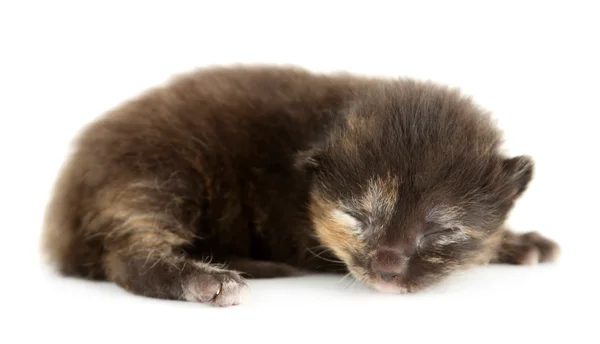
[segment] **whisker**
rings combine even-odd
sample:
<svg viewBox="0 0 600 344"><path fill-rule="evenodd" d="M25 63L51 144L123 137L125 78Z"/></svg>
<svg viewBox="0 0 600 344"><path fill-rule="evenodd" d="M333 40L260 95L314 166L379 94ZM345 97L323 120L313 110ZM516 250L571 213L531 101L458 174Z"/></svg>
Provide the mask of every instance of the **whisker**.
<svg viewBox="0 0 600 344"><path fill-rule="evenodd" d="M356 283L357 279L351 273L347 273L339 282L341 282L345 280L346 278L350 277L349 283L346 285L346 289L350 289Z"/></svg>
<svg viewBox="0 0 600 344"><path fill-rule="evenodd" d="M351 276L351 273L348 273L344 275L338 282L339 283L343 282L347 277Z"/></svg>
<svg viewBox="0 0 600 344"><path fill-rule="evenodd" d="M149 261L150 258L155 251L153 248L152 250L150 250L148 254L146 259L141 268L143 270Z"/></svg>
<svg viewBox="0 0 600 344"><path fill-rule="evenodd" d="M328 262L339 264L344 264L344 262L340 260L333 260L320 256L320 254L322 254L326 252L327 251L324 251L319 254L314 253L310 248L307 248L307 251L317 258L321 259Z"/></svg>
<svg viewBox="0 0 600 344"><path fill-rule="evenodd" d="M140 275L144 275L149 271L153 269L154 267L160 263L165 260L166 256L163 254L164 255L159 255L156 259L156 260L153 265L146 269L147 270L141 271Z"/></svg>

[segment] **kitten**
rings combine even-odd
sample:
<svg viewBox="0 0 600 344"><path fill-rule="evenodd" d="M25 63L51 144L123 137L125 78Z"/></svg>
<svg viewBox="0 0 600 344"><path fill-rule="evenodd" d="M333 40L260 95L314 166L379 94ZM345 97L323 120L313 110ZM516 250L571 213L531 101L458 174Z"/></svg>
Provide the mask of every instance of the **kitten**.
<svg viewBox="0 0 600 344"><path fill-rule="evenodd" d="M248 290L244 279L299 275L312 271L351 273L355 278L380 291L400 293L416 291L437 282L457 270L488 263L531 264L557 259L559 246L536 233L516 234L503 227L507 215L532 178L534 164L528 156L506 157L500 151L501 135L488 114L454 89L409 79L373 78L342 73L318 74L294 67L234 66L199 70L174 78L167 85L150 89L89 124L74 143L74 150L61 171L48 209L44 233L44 248L62 274L113 281L135 294L158 298L204 302L221 306L238 305Z"/></svg>

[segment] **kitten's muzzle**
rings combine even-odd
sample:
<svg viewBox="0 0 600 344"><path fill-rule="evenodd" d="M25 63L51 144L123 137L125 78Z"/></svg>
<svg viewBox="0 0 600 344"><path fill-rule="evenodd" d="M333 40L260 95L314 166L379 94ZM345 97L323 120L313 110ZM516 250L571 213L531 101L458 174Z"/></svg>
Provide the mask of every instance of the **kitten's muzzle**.
<svg viewBox="0 0 600 344"><path fill-rule="evenodd" d="M406 270L408 262L408 257L402 252L398 250L385 248L376 251L373 257L371 264L372 271L381 279L386 282L398 281Z"/></svg>

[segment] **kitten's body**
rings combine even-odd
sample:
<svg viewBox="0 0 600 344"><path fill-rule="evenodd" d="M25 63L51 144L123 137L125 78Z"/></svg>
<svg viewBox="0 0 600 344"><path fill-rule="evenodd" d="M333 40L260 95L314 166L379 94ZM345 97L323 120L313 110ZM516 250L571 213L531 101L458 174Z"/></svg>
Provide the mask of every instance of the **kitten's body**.
<svg viewBox="0 0 600 344"><path fill-rule="evenodd" d="M463 175L503 175L489 162L496 158L500 136L483 114L476 120L477 109L457 94L440 87L406 80L370 79L346 75L318 75L291 68L213 68L182 76L164 87L156 88L108 113L90 126L79 137L72 155L61 175L48 211L45 241L48 252L65 274L112 280L135 293L162 298L210 301L221 306L239 303L246 287L240 275L228 269L237 270L251 277L287 276L310 270L343 272L349 267L358 278L364 279L362 260L371 262L373 245L393 246L408 230L397 226L385 233L354 235L338 222L355 219L332 216L328 205L358 195L349 191L380 179L387 186L392 179L394 198L386 216L369 214L369 223L388 221L402 208L404 214L417 212L423 198L415 195L439 193L414 181L406 184L406 177L441 178L446 167L439 159L450 162L464 160ZM513 200L492 210L483 208L473 217L492 225L468 260L475 262L500 261L521 263L541 252L543 261L555 252L553 244L537 237L533 242L542 242L547 248L535 244L501 242L507 232L499 230ZM523 175L525 179L512 192L515 196L523 191L530 179L531 164L513 160L514 175ZM464 256L448 259L448 266L465 265ZM460 135L444 131L451 126L463 131ZM499 212L493 219L484 217L484 211ZM511 190L496 187L494 192L510 195ZM388 120L382 113L395 113L393 123ZM401 130L396 118L408 118ZM376 99L395 99L390 105ZM424 124L412 125L411 121L422 120ZM429 171L436 176L425 176L421 171Z"/></svg>

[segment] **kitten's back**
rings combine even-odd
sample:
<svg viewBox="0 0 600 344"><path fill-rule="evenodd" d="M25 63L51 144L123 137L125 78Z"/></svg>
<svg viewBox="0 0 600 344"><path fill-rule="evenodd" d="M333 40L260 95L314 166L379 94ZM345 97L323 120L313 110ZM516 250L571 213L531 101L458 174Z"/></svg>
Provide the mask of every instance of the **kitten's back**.
<svg viewBox="0 0 600 344"><path fill-rule="evenodd" d="M74 142L74 150L62 169L47 210L43 239L43 250L63 274L100 278L105 276L102 259L104 251L104 239L113 223L103 216L103 207L131 182L141 178L152 180L173 180L174 172L186 185L185 189L191 199L206 192L202 187L195 188L190 180L206 178L223 182L240 180L251 167L273 165L273 158L284 159L274 164L285 164L291 153L308 147L312 141L318 140L335 115L332 111L369 81L346 75L317 75L295 67L238 66L205 69L177 76L165 85L153 88L111 110L87 126ZM213 203L227 206L216 194Z"/></svg>

